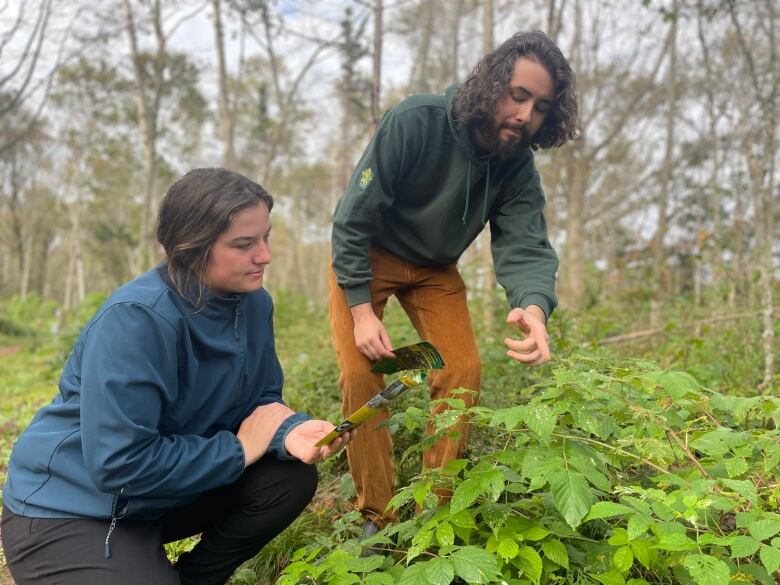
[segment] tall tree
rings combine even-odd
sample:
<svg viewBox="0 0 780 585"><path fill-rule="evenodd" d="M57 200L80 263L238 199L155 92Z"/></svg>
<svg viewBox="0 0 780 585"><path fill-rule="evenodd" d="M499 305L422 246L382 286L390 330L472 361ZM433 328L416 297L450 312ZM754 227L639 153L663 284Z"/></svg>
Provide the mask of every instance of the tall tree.
<svg viewBox="0 0 780 585"><path fill-rule="evenodd" d="M234 118L228 83L228 75L225 55L224 34L222 18L221 0L212 0L214 33L215 33L215 46L217 57L218 87L218 122L219 134L223 147L223 166L231 170L237 170L237 165L234 142Z"/></svg>

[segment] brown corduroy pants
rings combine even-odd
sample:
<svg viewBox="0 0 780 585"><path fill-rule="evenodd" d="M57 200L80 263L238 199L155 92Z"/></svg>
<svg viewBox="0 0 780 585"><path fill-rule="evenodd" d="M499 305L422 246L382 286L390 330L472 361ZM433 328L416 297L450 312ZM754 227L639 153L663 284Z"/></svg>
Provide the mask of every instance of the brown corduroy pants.
<svg viewBox="0 0 780 585"><path fill-rule="evenodd" d="M453 389L464 388L479 392L481 367L475 338L468 310L465 285L455 265L428 267L416 266L382 249L370 247L369 256L374 278L370 285L373 310L381 320L389 296L395 295L422 339L431 342L440 352L445 363L445 369L432 371L428 379L432 399L446 398ZM358 495L357 506L365 516L381 523L393 519L392 513L383 513L393 493L394 469L391 437L387 428L377 428L389 415L385 411L361 426L356 437L347 447L348 462ZM355 344L353 321L344 291L338 286L332 269L329 278L329 307L331 331L340 369L339 382L343 396L342 408L345 417L355 411L384 387L383 377L370 371L373 363L359 351ZM427 468L441 467L459 455L467 436L467 425L463 423L454 428L460 433L459 439L443 437L423 454L423 466ZM462 394L468 406L476 404L476 395ZM432 415L446 407L440 404ZM392 341L394 332L387 331Z"/></svg>

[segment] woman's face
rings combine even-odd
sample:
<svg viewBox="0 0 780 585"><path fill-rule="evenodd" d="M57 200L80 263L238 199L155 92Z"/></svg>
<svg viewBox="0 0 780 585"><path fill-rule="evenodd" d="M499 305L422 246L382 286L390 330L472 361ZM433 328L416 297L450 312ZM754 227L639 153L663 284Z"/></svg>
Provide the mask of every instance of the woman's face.
<svg viewBox="0 0 780 585"><path fill-rule="evenodd" d="M245 209L235 216L227 229L218 237L211 250L210 259L205 272L204 281L217 296L224 296L234 293L245 293L255 291L263 286L264 270L271 260L269 238L271 227L269 209L263 201L256 205Z"/></svg>

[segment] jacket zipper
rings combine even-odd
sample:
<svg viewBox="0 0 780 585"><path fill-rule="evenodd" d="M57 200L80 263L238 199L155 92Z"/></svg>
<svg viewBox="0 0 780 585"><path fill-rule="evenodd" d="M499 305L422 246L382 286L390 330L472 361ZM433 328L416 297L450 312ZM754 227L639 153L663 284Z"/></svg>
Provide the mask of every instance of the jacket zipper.
<svg viewBox="0 0 780 585"><path fill-rule="evenodd" d="M236 340L240 339L238 326L239 324L239 306L237 303L234 309L234 335Z"/></svg>
<svg viewBox="0 0 780 585"><path fill-rule="evenodd" d="M112 516L107 535L104 544L104 558L109 559L111 555L109 540L115 528L118 519L124 516L124 512L117 514L117 506L128 485L124 485L121 489L118 495L114 499L112 507Z"/></svg>

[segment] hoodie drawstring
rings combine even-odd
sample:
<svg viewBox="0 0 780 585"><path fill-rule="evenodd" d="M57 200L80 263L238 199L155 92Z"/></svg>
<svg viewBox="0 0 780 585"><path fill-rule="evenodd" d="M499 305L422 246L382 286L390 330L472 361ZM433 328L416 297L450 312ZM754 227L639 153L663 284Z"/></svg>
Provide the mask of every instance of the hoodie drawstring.
<svg viewBox="0 0 780 585"><path fill-rule="evenodd" d="M469 158L467 169L467 178L466 191L465 204L462 219L462 223L465 228L466 225L466 221L470 200L471 178L471 170L472 164Z"/></svg>
<svg viewBox="0 0 780 585"><path fill-rule="evenodd" d="M470 159L468 160L465 204L462 219L462 223L465 228L467 217L470 202L471 176L472 163ZM484 226L487 220L487 204L490 185L490 171L491 167L488 161L487 167L486 180L483 201L483 205L481 221L481 225Z"/></svg>

